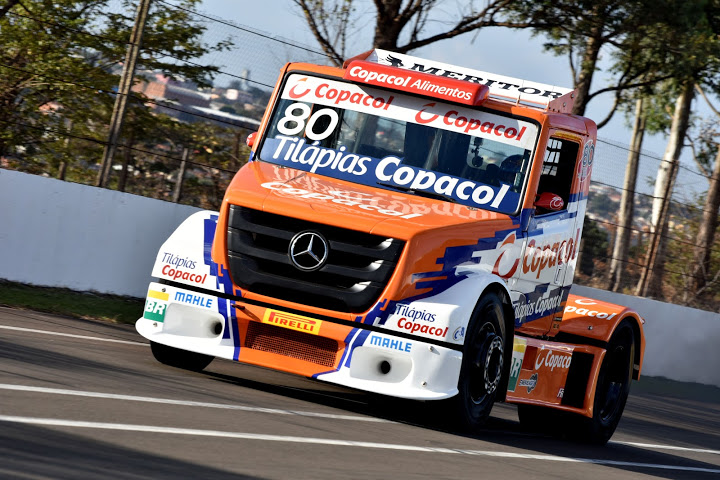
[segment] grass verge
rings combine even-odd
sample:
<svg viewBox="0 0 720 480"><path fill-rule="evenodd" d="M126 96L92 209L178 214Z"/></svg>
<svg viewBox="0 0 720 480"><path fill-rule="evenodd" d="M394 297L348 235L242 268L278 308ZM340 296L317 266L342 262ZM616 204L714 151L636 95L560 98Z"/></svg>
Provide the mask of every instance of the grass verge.
<svg viewBox="0 0 720 480"><path fill-rule="evenodd" d="M132 324L142 315L144 306L144 299L89 292L81 292L63 288L42 287L0 280L0 306L15 307L85 319L94 319L120 323Z"/></svg>

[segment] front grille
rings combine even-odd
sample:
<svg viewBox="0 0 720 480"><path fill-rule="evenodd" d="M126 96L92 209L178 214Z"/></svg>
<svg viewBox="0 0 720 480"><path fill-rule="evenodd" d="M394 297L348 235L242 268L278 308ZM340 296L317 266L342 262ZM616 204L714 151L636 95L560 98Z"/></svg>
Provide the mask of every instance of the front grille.
<svg viewBox="0 0 720 480"><path fill-rule="evenodd" d="M251 349L278 354L288 357L306 361L328 367L334 366L338 350L338 341L305 333L251 321L248 326L245 346Z"/></svg>
<svg viewBox="0 0 720 480"><path fill-rule="evenodd" d="M227 235L229 267L232 280L239 287L260 294L280 299L337 311L358 313L367 310L379 297L392 275L404 246L404 241L342 228L259 211L233 205L230 209ZM329 254L326 262L320 269L313 271L303 271L293 266L288 255L289 243L296 234L308 230L320 233L328 240Z"/></svg>

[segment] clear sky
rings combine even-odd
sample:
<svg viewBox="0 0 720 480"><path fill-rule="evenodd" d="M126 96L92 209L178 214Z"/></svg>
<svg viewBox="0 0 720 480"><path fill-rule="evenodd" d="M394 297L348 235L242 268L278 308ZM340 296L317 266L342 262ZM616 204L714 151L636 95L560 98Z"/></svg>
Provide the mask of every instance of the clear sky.
<svg viewBox="0 0 720 480"><path fill-rule="evenodd" d="M572 80L566 57L557 57L543 50L543 37L534 37L527 31L502 28L485 28L476 35L468 34L448 40L411 52L412 55L491 72L566 87L572 87ZM200 9L212 15L308 45L319 49L301 13L291 0L263 0L259 2L244 0L204 0ZM597 133L599 137L623 145L629 145L631 130L623 113L616 113L611 122ZM604 94L590 101L585 115L599 122L605 118L612 104L613 94ZM665 149L667 140L664 135L646 136L642 149L661 157ZM359 34L357 54L371 48L372 25L368 25L367 30ZM608 75L599 70L594 77L591 92L607 84ZM684 151L683 157L687 165L695 169L688 151ZM621 185L623 181L617 180L612 184ZM620 176L624 175L624 167L622 172L614 173ZM373 8L368 0L367 8Z"/></svg>

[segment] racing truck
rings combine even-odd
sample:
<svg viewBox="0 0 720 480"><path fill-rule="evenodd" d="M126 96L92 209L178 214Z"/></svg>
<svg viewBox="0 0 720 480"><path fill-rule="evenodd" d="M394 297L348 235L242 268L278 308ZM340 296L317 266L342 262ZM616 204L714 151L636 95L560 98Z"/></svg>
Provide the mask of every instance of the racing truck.
<svg viewBox="0 0 720 480"><path fill-rule="evenodd" d="M461 428L475 431L485 423L496 400L516 404L521 424L602 445L612 436L621 417L632 381L639 378L644 353L643 319L632 309L570 294L578 259L596 142L596 123L572 113L573 90L376 49L346 60L342 68L294 62L283 67L258 131L247 138L252 154L229 184L219 212L202 211L189 216L161 246L154 265L143 315L135 329L148 340L157 362L200 372L216 357L273 369L368 392L422 402Z"/></svg>

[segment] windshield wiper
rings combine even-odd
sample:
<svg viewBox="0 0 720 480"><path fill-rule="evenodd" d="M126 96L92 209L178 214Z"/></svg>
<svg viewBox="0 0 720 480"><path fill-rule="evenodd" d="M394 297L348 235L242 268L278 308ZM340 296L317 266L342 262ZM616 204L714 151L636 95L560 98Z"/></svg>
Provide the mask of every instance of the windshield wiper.
<svg viewBox="0 0 720 480"><path fill-rule="evenodd" d="M376 184L382 186L391 188L399 191L429 198L437 199L442 200L453 203L457 203L457 200L450 196L444 194L403 186L385 182L376 182Z"/></svg>

